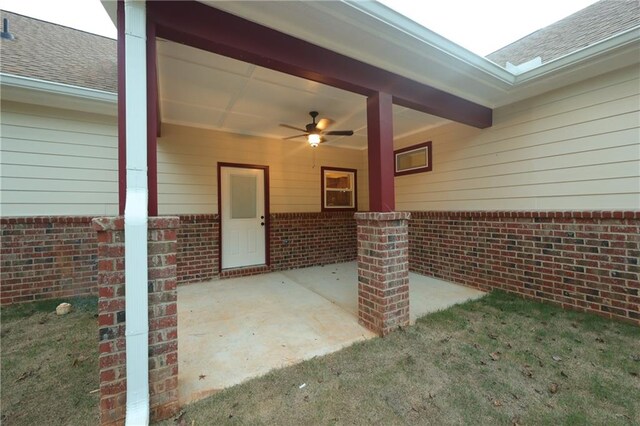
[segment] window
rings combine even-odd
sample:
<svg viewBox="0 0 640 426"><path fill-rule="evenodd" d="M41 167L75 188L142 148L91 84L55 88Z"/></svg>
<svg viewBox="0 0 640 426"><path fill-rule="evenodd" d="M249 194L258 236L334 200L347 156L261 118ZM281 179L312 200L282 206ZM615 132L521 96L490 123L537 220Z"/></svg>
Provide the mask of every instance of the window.
<svg viewBox="0 0 640 426"><path fill-rule="evenodd" d="M322 211L355 211L357 207L356 176L357 171L352 169L321 167L322 183Z"/></svg>
<svg viewBox="0 0 640 426"><path fill-rule="evenodd" d="M394 151L395 163L395 176L431 171L432 169L432 142L430 141L421 144L415 145L409 147Z"/></svg>

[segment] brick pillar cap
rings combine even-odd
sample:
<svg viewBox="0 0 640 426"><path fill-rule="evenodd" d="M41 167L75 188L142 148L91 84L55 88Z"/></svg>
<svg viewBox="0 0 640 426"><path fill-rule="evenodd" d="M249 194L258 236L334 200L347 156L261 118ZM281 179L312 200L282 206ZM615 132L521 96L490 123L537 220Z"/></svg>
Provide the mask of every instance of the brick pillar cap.
<svg viewBox="0 0 640 426"><path fill-rule="evenodd" d="M411 212L359 212L355 213L354 217L356 220L381 221L408 220L409 220L411 216Z"/></svg>
<svg viewBox="0 0 640 426"><path fill-rule="evenodd" d="M116 217L97 217L92 220L92 225L95 231L99 232L112 231L120 231L124 229L124 216L118 216ZM152 230L155 229L175 229L179 228L180 220L178 216L160 216L156 217L148 217L148 229Z"/></svg>

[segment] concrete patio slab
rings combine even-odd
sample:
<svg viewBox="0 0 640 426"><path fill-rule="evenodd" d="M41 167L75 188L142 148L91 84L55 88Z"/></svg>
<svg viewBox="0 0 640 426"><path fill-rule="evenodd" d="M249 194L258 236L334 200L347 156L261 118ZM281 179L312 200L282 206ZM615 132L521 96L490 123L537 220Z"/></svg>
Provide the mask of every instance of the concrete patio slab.
<svg viewBox="0 0 640 426"><path fill-rule="evenodd" d="M348 262L346 263L334 264L287 271L282 272L285 276L336 304L357 318L357 262ZM416 319L429 313L438 311L468 300L476 299L484 295L482 291L410 272L409 276L410 298L410 311L411 323L415 323Z"/></svg>
<svg viewBox="0 0 640 426"><path fill-rule="evenodd" d="M350 262L268 274L185 285L178 287L179 382L179 397L181 405L192 402L225 388L266 373L271 370L335 351L356 342L376 336L357 323L357 268L355 262ZM483 295L479 291L410 273L411 321L417 317Z"/></svg>

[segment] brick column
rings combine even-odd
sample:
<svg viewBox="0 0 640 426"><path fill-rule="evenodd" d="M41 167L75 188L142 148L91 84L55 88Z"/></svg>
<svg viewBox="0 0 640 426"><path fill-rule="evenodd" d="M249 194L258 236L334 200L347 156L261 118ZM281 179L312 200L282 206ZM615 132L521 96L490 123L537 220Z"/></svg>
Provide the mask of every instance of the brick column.
<svg viewBox="0 0 640 426"><path fill-rule="evenodd" d="M361 324L384 337L395 329L409 324L408 231L409 212L368 212L355 214L357 225L358 267L358 315Z"/></svg>
<svg viewBox="0 0 640 426"><path fill-rule="evenodd" d="M149 297L149 380L151 420L161 420L174 415L179 408L178 401L177 279L176 272L177 232L180 220L176 217L149 217L148 231ZM102 425L123 424L126 412L126 353L125 330L124 219L120 217L94 218L93 227L98 236L99 348L100 388L100 421Z"/></svg>

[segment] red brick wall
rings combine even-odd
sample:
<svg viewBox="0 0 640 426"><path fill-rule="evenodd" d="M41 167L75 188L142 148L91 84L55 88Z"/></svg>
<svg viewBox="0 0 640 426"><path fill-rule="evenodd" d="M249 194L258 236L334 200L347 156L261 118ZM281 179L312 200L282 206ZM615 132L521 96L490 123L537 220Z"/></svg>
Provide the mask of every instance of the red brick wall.
<svg viewBox="0 0 640 426"><path fill-rule="evenodd" d="M640 265L640 212L595 212L413 212L409 226L410 268L415 272L486 290L498 288L533 299L552 302L571 309L594 312L602 316L624 320L640 324Z"/></svg>
<svg viewBox="0 0 640 426"><path fill-rule="evenodd" d="M178 361L176 260L178 217L158 217L149 219L148 246L149 278L149 380L151 420L161 420L174 415L178 409ZM124 246L124 221L122 217L114 218L94 218L93 225L98 235L98 276L99 298L98 306L99 340L100 395L101 424L123 424L126 408L126 370Z"/></svg>
<svg viewBox="0 0 640 426"><path fill-rule="evenodd" d="M357 237L356 224L353 212L327 212L323 213L283 213L271 214L271 270L284 270L319 265L351 261L355 260L357 256L357 248L356 241Z"/></svg>
<svg viewBox="0 0 640 426"><path fill-rule="evenodd" d="M180 215L180 226L177 237L178 241L177 265L178 283L202 282L210 280L218 275L219 271L218 263L219 259L219 215Z"/></svg>
<svg viewBox="0 0 640 426"><path fill-rule="evenodd" d="M73 296L96 295L96 265L97 245L95 232L91 226L91 217L59 217L13 217L0 219L0 245L1 249L0 274L0 305Z"/></svg>

